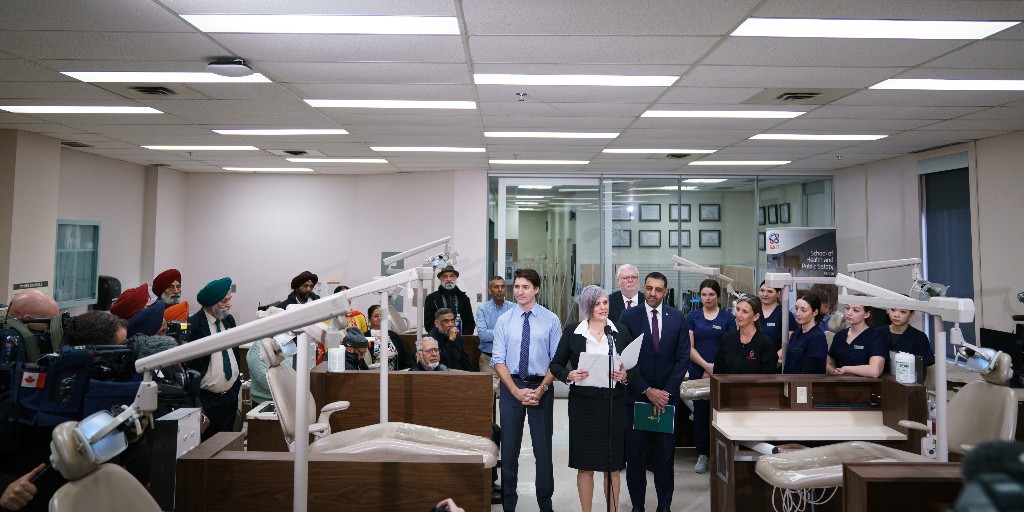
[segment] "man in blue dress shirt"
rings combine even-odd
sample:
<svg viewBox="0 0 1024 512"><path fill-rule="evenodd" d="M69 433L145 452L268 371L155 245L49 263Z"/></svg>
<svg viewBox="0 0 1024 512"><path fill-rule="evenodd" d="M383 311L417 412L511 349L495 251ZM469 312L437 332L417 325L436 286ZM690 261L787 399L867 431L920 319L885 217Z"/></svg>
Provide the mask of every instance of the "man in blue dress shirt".
<svg viewBox="0 0 1024 512"><path fill-rule="evenodd" d="M506 287L504 278L500 276L494 276L489 280L488 293L492 298L477 308L476 315L476 331L479 338L479 348L480 352L479 367L480 371L493 373L490 363L492 358L494 334L493 330L498 318L505 312L513 308L513 303L505 301Z"/></svg>
<svg viewBox="0 0 1024 512"><path fill-rule="evenodd" d="M561 323L556 315L537 303L541 280L539 274L533 269L522 268L515 271L513 289L516 305L499 317L493 330L494 337L491 364L502 383L499 400L501 439L503 506L504 511L514 511L517 504L518 461L523 435L524 419L528 418L534 455L536 462L536 493L540 512L551 512L554 487L552 458L553 410L554 393L549 386L554 377L548 370L561 337Z"/></svg>

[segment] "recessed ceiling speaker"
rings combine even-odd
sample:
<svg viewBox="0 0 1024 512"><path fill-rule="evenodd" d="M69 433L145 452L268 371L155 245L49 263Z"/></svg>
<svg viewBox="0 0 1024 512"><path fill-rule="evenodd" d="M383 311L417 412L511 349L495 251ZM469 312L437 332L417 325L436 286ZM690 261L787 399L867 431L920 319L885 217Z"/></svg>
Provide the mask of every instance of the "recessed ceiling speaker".
<svg viewBox="0 0 1024 512"><path fill-rule="evenodd" d="M216 60L207 65L207 70L212 73L222 76L231 77L242 77L254 74L254 70L245 64L244 59L229 59Z"/></svg>

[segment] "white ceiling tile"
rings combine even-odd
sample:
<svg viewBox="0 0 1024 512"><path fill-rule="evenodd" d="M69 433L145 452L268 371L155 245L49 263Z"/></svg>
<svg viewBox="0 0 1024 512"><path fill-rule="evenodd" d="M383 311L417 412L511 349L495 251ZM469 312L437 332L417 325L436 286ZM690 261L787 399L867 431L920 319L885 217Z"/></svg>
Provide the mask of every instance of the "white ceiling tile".
<svg viewBox="0 0 1024 512"><path fill-rule="evenodd" d="M861 88L870 86L889 78L905 69L901 67L776 67L751 65L735 66L722 66L702 65L694 68L681 80L674 85L681 87L749 87L772 88Z"/></svg>
<svg viewBox="0 0 1024 512"><path fill-rule="evenodd" d="M51 82L37 82L20 81L16 82L0 82L0 99L27 99L54 100L49 104L56 104L63 105L70 104L67 99L71 98L89 100L93 102L107 100L119 103L123 102L124 98L100 88L86 83L57 81Z"/></svg>
<svg viewBox="0 0 1024 512"><path fill-rule="evenodd" d="M1024 119L1024 107L997 107L978 111L958 118L963 120L986 119L1013 120Z"/></svg>
<svg viewBox="0 0 1024 512"><path fill-rule="evenodd" d="M479 112L483 115L492 116L512 115L519 116L546 116L557 115L580 116L616 116L637 117L649 108L647 103L606 103L602 102L588 103L547 103L534 100L527 96L527 101L520 102L513 99L505 101L481 101L478 105Z"/></svg>
<svg viewBox="0 0 1024 512"><path fill-rule="evenodd" d="M475 62L492 63L559 63L592 64L689 64L696 62L719 40L715 37L656 36L652 37L628 36L471 36L469 40L470 52Z"/></svg>
<svg viewBox="0 0 1024 512"><path fill-rule="evenodd" d="M257 64L261 61L324 62L367 61L398 62L427 62L450 63L462 62L465 56L461 38L453 35L347 35L325 34L210 34L216 41Z"/></svg>
<svg viewBox="0 0 1024 512"><path fill-rule="evenodd" d="M397 15L422 16L455 16L454 4L449 0L390 0L384 3L377 0L348 0L341 2L334 0L262 0L258 2L248 2L240 3L236 0L160 0L165 6L180 14L219 14L223 13L242 14L308 14Z"/></svg>
<svg viewBox="0 0 1024 512"><path fill-rule="evenodd" d="M1019 100L1024 99L1024 92L1020 91L923 91L901 90L862 90L837 100L833 105L889 106L898 107L929 107L933 106L944 107L954 106L965 107L974 107L997 106Z"/></svg>
<svg viewBox="0 0 1024 512"><path fill-rule="evenodd" d="M658 35L698 34L703 35L725 35L737 25L758 1L752 0L723 2L711 0L663 0L639 2L621 2L614 0L591 1L584 5L570 0L527 0L512 2L497 0L475 0L463 4L467 29L471 35L491 34L500 35L538 35L555 34L578 35L629 35L639 33Z"/></svg>
<svg viewBox="0 0 1024 512"><path fill-rule="evenodd" d="M338 99L353 100L376 99L403 100L439 100L470 101L474 99L473 89L472 85L444 84L349 84L345 83L331 84L318 83L312 84L293 84L287 86L294 94L303 99ZM348 108L340 109L326 108L323 110L362 111L374 111L379 109L362 109Z"/></svg>
<svg viewBox="0 0 1024 512"><path fill-rule="evenodd" d="M1001 131L1013 131L1024 130L1024 117L1018 117L1014 119L956 119L938 122L922 128L922 131L939 130L953 130L976 131L994 130Z"/></svg>
<svg viewBox="0 0 1024 512"><path fill-rule="evenodd" d="M551 116L547 117L529 116L484 116L483 125L486 130L505 131L535 130L540 131L571 131L575 129L597 130L601 129L618 130L624 129L633 122L634 117L587 117L565 116L557 117Z"/></svg>
<svg viewBox="0 0 1024 512"><path fill-rule="evenodd" d="M811 119L818 118L827 119L892 120L914 119L923 120L942 120L957 117L981 110L983 107L934 106L926 107L902 106L851 106L830 104L815 109L802 115L798 119Z"/></svg>
<svg viewBox="0 0 1024 512"><path fill-rule="evenodd" d="M890 40L855 39L741 37L729 37L704 60L704 64L721 65L849 67L876 67L915 66L953 50L963 45L964 41L926 40L902 40L895 44Z"/></svg>
<svg viewBox="0 0 1024 512"><path fill-rule="evenodd" d="M936 122L936 120L892 119L821 119L801 117L787 120L768 132L787 133L840 134L887 134L920 128Z"/></svg>
<svg viewBox="0 0 1024 512"><path fill-rule="evenodd" d="M277 83L296 83L395 84L468 84L472 82L468 66L463 63L366 62L293 62L262 61L253 65Z"/></svg>
<svg viewBox="0 0 1024 512"><path fill-rule="evenodd" d="M102 2L47 0L35 0L28 2L0 2L0 31L25 31L29 30L52 31L123 31L127 27L134 31L144 32L194 32L193 27L162 7L157 2L134 0L106 0Z"/></svg>
<svg viewBox="0 0 1024 512"><path fill-rule="evenodd" d="M55 82L59 81L76 82L74 79L65 76L43 65L38 64L22 59L2 59L0 62L0 76L6 82L37 82L50 81Z"/></svg>
<svg viewBox="0 0 1024 512"><path fill-rule="evenodd" d="M23 31L0 32L0 46L9 52L31 60L46 59L132 60L166 60L169 54L183 60L203 59L224 54L224 49L208 39L201 33L187 33L99 32Z"/></svg>
<svg viewBox="0 0 1024 512"><path fill-rule="evenodd" d="M454 138L460 138L470 136L482 136L482 132L479 126L419 126L397 125L357 125L347 127L350 133L357 138L367 140L378 137L391 135L398 136L437 136L442 135Z"/></svg>
<svg viewBox="0 0 1024 512"><path fill-rule="evenodd" d="M331 119L336 121L345 128L366 125L393 126L397 125L406 126L431 126L435 127L456 126L471 126L479 128L481 125L480 116L473 111L449 111L451 114L446 114L441 111L434 111L430 114L401 113L403 110L375 109L323 109L322 113ZM470 114L458 114L454 112L474 112Z"/></svg>
<svg viewBox="0 0 1024 512"><path fill-rule="evenodd" d="M681 110L692 109L694 104L738 104L761 92L764 88L731 88L725 87L703 88L672 87L651 107L658 110ZM803 110L798 107L792 110Z"/></svg>
<svg viewBox="0 0 1024 512"><path fill-rule="evenodd" d="M898 75L894 78L907 79L967 79L990 80L1020 80L1024 79L1024 69L1020 68L1008 69L988 69L976 68L972 69L948 68L944 67L940 68L930 68L920 68L910 69L905 72ZM1018 45L1024 47L1024 45L1018 43Z"/></svg>
<svg viewBox="0 0 1024 512"><path fill-rule="evenodd" d="M926 63L924 67L952 68L961 68L965 69L984 68L994 69L999 68L1014 68L1019 69L1024 68L1024 54L1021 50L1021 41L993 40L982 40L974 42L963 48Z"/></svg>
<svg viewBox="0 0 1024 512"><path fill-rule="evenodd" d="M293 94L280 85L264 83L254 84L188 84L187 88L191 89L210 99L217 100L277 100L286 101L295 99ZM172 90L185 85L177 86L171 85Z"/></svg>

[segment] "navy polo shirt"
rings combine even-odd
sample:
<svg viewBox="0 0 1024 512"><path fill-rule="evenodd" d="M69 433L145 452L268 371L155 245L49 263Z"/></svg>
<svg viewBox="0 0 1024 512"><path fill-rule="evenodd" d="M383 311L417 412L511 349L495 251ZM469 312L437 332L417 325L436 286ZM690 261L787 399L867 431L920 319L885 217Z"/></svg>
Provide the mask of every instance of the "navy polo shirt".
<svg viewBox="0 0 1024 512"><path fill-rule="evenodd" d="M835 361L835 367L867 365L872 356L879 356L887 359L888 349L886 341L877 330L869 328L858 335L851 343L847 343L849 328L836 333L828 353Z"/></svg>
<svg viewBox="0 0 1024 512"><path fill-rule="evenodd" d="M828 349L827 340L824 333L814 325L806 334L799 328L791 334L787 352L783 374L824 374Z"/></svg>

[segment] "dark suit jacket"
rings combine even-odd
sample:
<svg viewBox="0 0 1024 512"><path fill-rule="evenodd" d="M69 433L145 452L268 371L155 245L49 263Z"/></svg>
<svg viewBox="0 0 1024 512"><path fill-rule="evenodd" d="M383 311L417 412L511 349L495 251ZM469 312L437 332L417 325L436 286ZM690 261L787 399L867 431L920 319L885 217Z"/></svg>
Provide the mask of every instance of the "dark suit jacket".
<svg viewBox="0 0 1024 512"><path fill-rule="evenodd" d="M620 322L621 314L626 308L625 302L620 289L609 294L609 313L608 318L614 322ZM641 290L637 295L633 307L643 304L645 299Z"/></svg>
<svg viewBox="0 0 1024 512"><path fill-rule="evenodd" d="M191 329L189 343L211 335L211 327L206 317L205 310L201 308L196 313L189 317L188 321ZM190 361L186 363L188 368L199 372L204 377L209 367L210 356L205 356ZM232 316L228 314L222 322L224 329L234 328L236 323ZM240 361L240 350L236 346L233 350L236 362ZM240 382L236 377L236 385Z"/></svg>
<svg viewBox="0 0 1024 512"><path fill-rule="evenodd" d="M638 362L630 374L625 398L627 404L650 401L642 393L651 387L665 391L670 395L670 405L680 404L679 395L681 383L689 366L690 343L688 330L685 325L683 312L663 304L661 319L661 335L659 339L659 351L655 353L650 327L645 307L634 307L623 312L620 321L634 336L644 333Z"/></svg>
<svg viewBox="0 0 1024 512"><path fill-rule="evenodd" d="M570 371L567 366L570 362L573 368L578 367L580 354L586 351L586 337L574 332L579 324L565 328L549 368L554 377L565 383ZM617 352L621 353L634 338L624 324L615 323L617 334L614 338L614 342ZM574 393L579 392L585 395L601 396L605 389L592 387L574 386ZM623 385L616 384L614 396L620 396L623 392Z"/></svg>
<svg viewBox="0 0 1024 512"><path fill-rule="evenodd" d="M473 371L472 367L465 349L461 332L457 335L456 340L452 341L435 327L427 335L438 342L440 351L440 362L448 368L469 371Z"/></svg>

